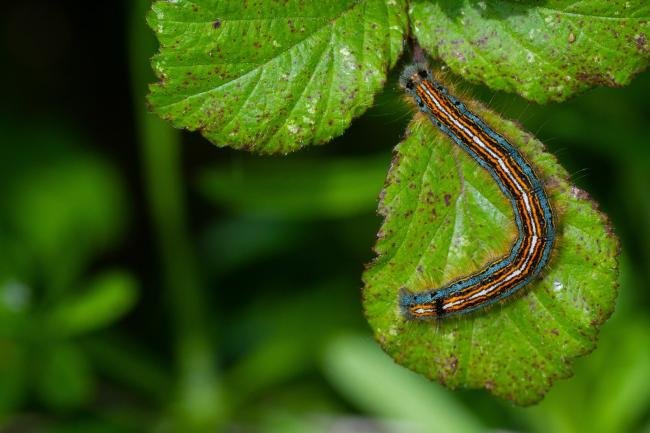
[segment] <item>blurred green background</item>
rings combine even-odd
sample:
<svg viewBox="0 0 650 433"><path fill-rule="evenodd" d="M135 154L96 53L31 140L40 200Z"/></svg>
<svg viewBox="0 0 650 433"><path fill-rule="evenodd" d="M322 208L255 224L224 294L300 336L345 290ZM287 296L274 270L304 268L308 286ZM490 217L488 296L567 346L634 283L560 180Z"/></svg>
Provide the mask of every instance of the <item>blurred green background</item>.
<svg viewBox="0 0 650 433"><path fill-rule="evenodd" d="M212 146L197 134L177 132L146 112L146 83L153 80L148 63L156 44L144 21L148 1L100 2L90 9L71 1L28 0L0 5L3 92L0 108L0 432L331 432L394 433L457 432L650 432L650 344L648 320L650 260L650 72L642 73L625 89L593 89L563 104L540 107L513 96L456 83L537 135L572 173L573 181L597 199L622 241L620 295L615 315L605 324L597 351L575 363L575 377L559 382L539 406L518 409L481 391L449 391L394 364L374 343L360 307L361 271L372 258L371 248L380 222L374 211L394 147L413 112L402 100L394 72L375 106L334 142L286 157L258 157Z"/></svg>

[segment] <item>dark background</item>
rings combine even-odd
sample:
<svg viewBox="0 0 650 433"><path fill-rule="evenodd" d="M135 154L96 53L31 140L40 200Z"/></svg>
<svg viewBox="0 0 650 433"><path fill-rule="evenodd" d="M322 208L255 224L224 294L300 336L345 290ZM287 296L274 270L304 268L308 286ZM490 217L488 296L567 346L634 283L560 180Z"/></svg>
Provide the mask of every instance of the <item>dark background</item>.
<svg viewBox="0 0 650 433"><path fill-rule="evenodd" d="M334 142L289 156L261 158L213 146L197 134L176 132L145 111L143 82L153 80L147 64L156 44L144 21L145 2L100 2L84 8L77 2L28 1L0 5L3 94L0 105L0 432L206 432L210 431L383 432L475 431L638 432L650 430L650 361L647 312L650 271L650 98L650 74L642 73L627 88L590 90L565 103L540 107L517 98L459 82L459 86L534 132L571 172L573 182L590 193L609 216L622 244L620 296L616 314L604 327L600 346L592 355L576 362L576 377L556 385L541 405L522 410L480 391L449 391L394 366L375 346L361 312L359 291L362 268L372 257L371 247L381 220L373 213L393 149L413 111L402 102L394 71L374 107ZM355 183L350 191L333 190L343 179ZM428 421L450 419L450 425Z"/></svg>

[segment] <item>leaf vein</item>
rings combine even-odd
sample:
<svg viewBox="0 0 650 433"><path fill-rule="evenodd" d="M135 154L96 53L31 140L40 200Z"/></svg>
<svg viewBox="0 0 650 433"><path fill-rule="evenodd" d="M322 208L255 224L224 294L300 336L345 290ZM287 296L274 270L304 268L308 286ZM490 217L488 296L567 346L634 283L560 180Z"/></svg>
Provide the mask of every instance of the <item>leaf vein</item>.
<svg viewBox="0 0 650 433"><path fill-rule="evenodd" d="M177 101L172 102L168 104L160 105L159 108L168 108L193 98L199 97L223 87L238 81L247 76L252 72L258 69L263 68L284 56L289 51L301 46L318 34L332 26L334 22L341 18L345 15L349 13L357 7L359 3L353 3L350 7L343 11L339 16L332 20L327 22L331 24L324 26L317 29L303 39L280 52L274 57L265 62L260 64L257 69L255 68L240 76L222 84L215 88L210 89L187 96Z"/></svg>

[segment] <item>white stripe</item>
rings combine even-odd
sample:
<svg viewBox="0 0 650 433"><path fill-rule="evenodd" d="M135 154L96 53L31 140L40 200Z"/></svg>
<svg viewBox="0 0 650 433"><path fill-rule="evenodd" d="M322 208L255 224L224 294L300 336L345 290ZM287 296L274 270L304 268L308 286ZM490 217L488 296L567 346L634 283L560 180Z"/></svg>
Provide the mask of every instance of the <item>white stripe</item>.
<svg viewBox="0 0 650 433"><path fill-rule="evenodd" d="M521 266L511 273L506 277L502 280L474 294L468 298L464 299L460 299L456 301L444 304L441 308L446 309L453 306L464 303L466 300L470 300L487 295L503 284L516 276L520 275L525 269L531 258L539 238L536 236L531 236L531 245L524 261Z"/></svg>
<svg viewBox="0 0 650 433"><path fill-rule="evenodd" d="M446 309L473 299L487 295L508 281L515 277L520 275L526 268L531 258L538 240L536 224L532 214L532 210L528 193L524 191L523 187L506 166L502 158L499 157L478 137L456 120L455 116L448 112L435 95L430 92L425 86L423 90L434 103L438 109L448 117L455 126L471 137L474 142L487 152L490 156L494 158L520 193L525 206L526 213L532 223L532 228L531 245L524 261L520 267L511 273L502 280L478 292L467 298L444 304L441 308ZM418 313L426 311L434 311L429 309L417 309Z"/></svg>
<svg viewBox="0 0 650 433"><path fill-rule="evenodd" d="M493 158L497 159L497 162L515 186L522 196L529 217L532 221L532 211L528 195L524 190L521 184L514 177L501 158L500 158L478 137L456 120L455 116L448 112L442 104L438 100L435 95L430 92L425 86L423 90L434 103L438 109L444 113L455 125L471 137L473 141L490 154ZM533 222L532 226L533 230L533 235L537 235L536 225Z"/></svg>

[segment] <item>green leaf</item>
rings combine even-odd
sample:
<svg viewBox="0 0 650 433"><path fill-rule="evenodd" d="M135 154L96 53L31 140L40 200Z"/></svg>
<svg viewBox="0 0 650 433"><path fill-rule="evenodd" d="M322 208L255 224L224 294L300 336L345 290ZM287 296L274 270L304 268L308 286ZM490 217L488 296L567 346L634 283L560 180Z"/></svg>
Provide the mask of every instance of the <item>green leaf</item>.
<svg viewBox="0 0 650 433"><path fill-rule="evenodd" d="M262 0L250 1L178 0L154 2L148 21L160 41L160 52L153 60L153 67L161 81L151 86L150 102L154 111L178 127L197 130L216 145L247 149L262 153L290 152L308 144L325 142L342 133L354 117L359 116L372 104L374 93L383 86L388 68L394 64L401 50L406 23L405 0L336 0L325 2Z"/></svg>
<svg viewBox="0 0 650 433"><path fill-rule="evenodd" d="M19 343L12 339L0 338L0 413L5 414L10 413L23 404L27 393L28 385L28 370L27 365L28 359L23 348Z"/></svg>
<svg viewBox="0 0 650 433"><path fill-rule="evenodd" d="M420 44L432 55L440 58L455 72L470 80L483 82L495 89L515 92L530 100L542 103L550 100L561 101L578 92L597 85L618 86L628 84L633 75L646 67L650 58L650 6L644 0L590 0L577 2L572 0L555 0L550 2L453 0L432 1L428 0L412 0L410 14L412 29Z"/></svg>
<svg viewBox="0 0 650 433"><path fill-rule="evenodd" d="M616 294L618 242L586 193L570 185L566 171L559 166L554 157L544 152L542 144L513 124L480 107L473 110L522 150L545 180L555 209L559 236L552 261L543 277L526 289L524 295L470 316L431 322L412 322L403 320L397 305L398 293L401 287L415 288L433 283L439 284L481 268L485 263L507 252L513 240L515 229L510 206L491 177L468 156L439 133L428 121L415 121L410 125L408 138L398 146L394 164L389 173L380 209L385 218L376 247L377 258L364 275L364 305L367 317L381 346L400 363L450 387L485 388L520 405L532 404L540 400L556 379L570 376L573 358L591 351L595 346L599 327L613 311Z"/></svg>
<svg viewBox="0 0 650 433"><path fill-rule="evenodd" d="M58 335L72 336L81 334L107 326L129 311L135 303L137 295L137 283L130 274L114 271L97 277L83 293L75 295L73 298L63 301L50 312L47 322L50 330Z"/></svg>
<svg viewBox="0 0 650 433"><path fill-rule="evenodd" d="M240 312L228 331L233 343L225 341L226 351L230 343L241 350L242 342L247 342L245 354L234 367L230 369L226 377L228 388L235 390L231 394L231 399L235 408L249 412L246 406L252 400L252 396L277 389L279 384L289 381L297 376L312 373L317 367L317 357L327 337L355 324L358 317L358 310L350 291L340 289L351 287L348 280L332 279L316 286L307 287L305 292L301 294L293 293L281 295L282 284L275 288L273 283L269 283L269 295L252 303L248 308ZM335 318L330 313L334 310L338 311Z"/></svg>
<svg viewBox="0 0 650 433"><path fill-rule="evenodd" d="M123 185L118 174L110 164L100 158L82 153L76 156L67 156L58 161L36 164L25 169L10 190L3 204L9 216L12 240L24 248L35 266L42 267L50 289L67 290L94 254L116 243L125 225L126 208ZM49 143L39 143L45 147Z"/></svg>
<svg viewBox="0 0 650 433"><path fill-rule="evenodd" d="M67 344L59 344L48 348L41 353L38 360L39 366L36 370L36 378L41 399L50 407L56 410L77 408L87 401L94 389L94 381L89 363L83 352L75 346Z"/></svg>
<svg viewBox="0 0 650 433"><path fill-rule="evenodd" d="M344 217L370 211L375 208L377 194L385 173L388 156L329 160L299 159L249 160L232 170L212 169L204 171L201 175L199 185L202 191L207 198L237 213L259 216L292 219L303 219Z"/></svg>
<svg viewBox="0 0 650 433"><path fill-rule="evenodd" d="M532 431L562 433L578 433L586 431L594 433L621 432L630 432L635 431L634 427L640 425L650 406L650 390L647 385L650 381L650 345L641 343L646 341L650 323L645 317L621 317L620 311L616 311L616 317L604 327L598 350L588 358L579 360L576 366L576 376L567 382L561 383L553 389L542 403L534 408L525 409L526 413L519 412L520 417L526 421ZM577 419L575 413L590 413L587 419Z"/></svg>
<svg viewBox="0 0 650 433"><path fill-rule="evenodd" d="M324 359L324 366L326 374L335 387L353 402L363 409L387 419L394 419L417 422L421 428L413 431L425 431L431 433L464 433L477 432L486 430L474 416L441 387L430 386L425 380L397 366L368 339L351 335L343 335L331 340L327 348Z"/></svg>
<svg viewBox="0 0 650 433"><path fill-rule="evenodd" d="M642 431L635 427L641 426L650 406L650 389L647 385L650 381L650 345L645 344L650 323L643 310L644 304L638 301L645 288L645 280L630 259L636 260L636 256L631 256L623 249L620 260L620 294L615 312L604 327L599 338L598 349L590 356L578 359L575 366L575 375L571 380L558 383L540 404L533 408L510 408L510 411L525 422L530 432L580 433L585 431L596 433ZM575 413L591 413L587 419L577 419Z"/></svg>

